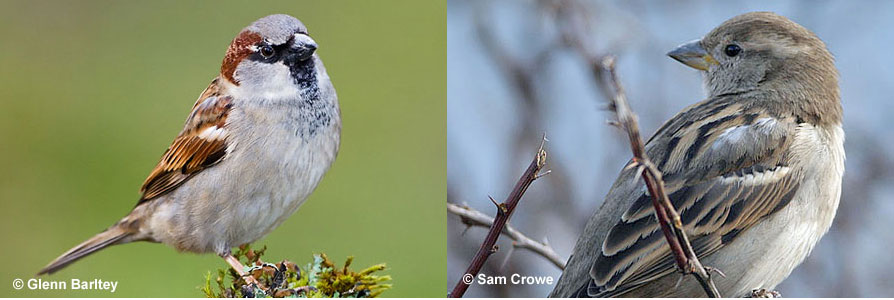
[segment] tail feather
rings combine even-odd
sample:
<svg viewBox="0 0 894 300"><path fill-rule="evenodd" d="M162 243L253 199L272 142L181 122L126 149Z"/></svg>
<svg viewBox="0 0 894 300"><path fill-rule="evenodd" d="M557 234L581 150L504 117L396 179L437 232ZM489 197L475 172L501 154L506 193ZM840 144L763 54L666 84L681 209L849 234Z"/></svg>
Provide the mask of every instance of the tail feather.
<svg viewBox="0 0 894 300"><path fill-rule="evenodd" d="M54 260L36 274L38 275L51 274L88 255L112 245L129 242L131 233L118 226L113 226L69 250Z"/></svg>

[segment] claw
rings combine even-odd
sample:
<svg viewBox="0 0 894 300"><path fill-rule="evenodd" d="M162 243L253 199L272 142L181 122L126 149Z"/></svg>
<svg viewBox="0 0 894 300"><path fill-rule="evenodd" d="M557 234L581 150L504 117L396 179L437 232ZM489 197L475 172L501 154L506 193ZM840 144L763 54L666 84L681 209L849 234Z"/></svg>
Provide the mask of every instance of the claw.
<svg viewBox="0 0 894 300"><path fill-rule="evenodd" d="M751 297L749 298L782 298L781 294L777 291L769 290L762 288L761 289L757 289L753 290L749 296Z"/></svg>
<svg viewBox="0 0 894 300"><path fill-rule="evenodd" d="M716 273L722 277L725 278L727 277L725 273L720 270L720 269L708 266L704 266L706 270L710 277L711 272L712 273Z"/></svg>
<svg viewBox="0 0 894 300"><path fill-rule="evenodd" d="M684 274L680 274L680 275L674 286L674 289L677 289L680 285L683 279L686 275Z"/></svg>

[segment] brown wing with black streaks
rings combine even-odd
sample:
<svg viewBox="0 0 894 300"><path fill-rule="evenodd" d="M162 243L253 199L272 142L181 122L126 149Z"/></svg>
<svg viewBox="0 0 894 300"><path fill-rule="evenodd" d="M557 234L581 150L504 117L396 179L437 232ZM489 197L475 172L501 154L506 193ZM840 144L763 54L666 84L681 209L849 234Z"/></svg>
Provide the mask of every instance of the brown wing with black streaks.
<svg viewBox="0 0 894 300"><path fill-rule="evenodd" d="M663 172L669 198L681 214L682 221L697 255L703 257L717 251L759 220L783 207L792 199L797 188L797 173L786 164L787 158L782 154L789 145L791 135L798 122L792 117L763 112L759 113L744 101L732 101L721 98L701 102L690 107L663 126L647 144L647 152ZM580 296L603 297L618 296L632 289L675 271L675 263L655 217L650 197L642 184L634 185L639 191L614 191L606 198L636 195L636 199L611 229L602 244L600 254L590 271L592 280L578 292ZM618 180L634 180L635 170L622 172ZM686 116L706 116L700 119ZM660 149L655 145L667 145Z"/></svg>
<svg viewBox="0 0 894 300"><path fill-rule="evenodd" d="M226 120L232 106L232 97L220 95L219 78L215 78L200 96L188 118L183 129L163 155L160 161L145 181L141 189L142 196L138 205L171 191L194 175L224 159L227 151L227 142L228 132L226 126Z"/></svg>

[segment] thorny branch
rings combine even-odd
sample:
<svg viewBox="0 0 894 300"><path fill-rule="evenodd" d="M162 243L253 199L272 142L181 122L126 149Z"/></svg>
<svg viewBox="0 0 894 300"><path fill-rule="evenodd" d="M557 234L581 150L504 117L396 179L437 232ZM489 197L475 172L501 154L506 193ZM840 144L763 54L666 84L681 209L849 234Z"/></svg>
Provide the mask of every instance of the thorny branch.
<svg viewBox="0 0 894 300"><path fill-rule="evenodd" d="M497 207L497 213L493 223L485 239L463 276L457 283L453 290L447 297L458 298L463 296L469 286L463 279L469 276L475 277L481 269L490 255L497 251L496 242L506 226L508 220L526 191L533 181L543 176L540 172L546 163L547 152L543 149L543 143L546 141L545 136L533 159L526 170L522 175L511 192L503 203L497 203L492 200Z"/></svg>
<svg viewBox="0 0 894 300"><path fill-rule="evenodd" d="M706 267L701 264L696 255L683 228L680 216L670 201L666 193L661 173L648 157L640 135L636 116L628 105L625 94L615 71L615 59L611 56L605 56L600 62L591 64L593 74L601 73L596 79L607 99L611 99L608 107L618 116L616 125L626 132L629 138L630 146L634 156L632 162L625 168L637 168L642 175L652 199L652 203L658 220L679 269L685 274L692 274L702 286L708 296L718 298L720 295ZM607 78L609 82L598 78Z"/></svg>
<svg viewBox="0 0 894 300"><path fill-rule="evenodd" d="M585 7L574 1L559 2L555 1L544 1L545 6L552 9L557 14L557 23L563 43L577 52L589 65L595 83L610 102L607 108L616 114L617 121L610 123L625 131L628 136L634 160L625 168L636 168L645 181L658 220L679 269L685 274L692 274L701 285L709 297L721 297L707 268L703 267L695 253L683 228L679 214L670 201L665 190L661 172L648 158L640 134L636 116L628 105L625 93L615 71L615 60L613 56L597 54L589 48L590 44L588 37L593 36L588 33L589 25L586 13L574 13L584 11ZM720 270L713 270L721 274Z"/></svg>
<svg viewBox="0 0 894 300"><path fill-rule="evenodd" d="M546 241L540 242L529 237L507 224L502 232L505 235L509 237L513 240L513 248L527 249L545 258L561 270L564 270L567 259L560 256L556 252ZM493 226L494 218L470 207L451 203L447 203L447 211L460 217L463 224L470 226L476 226L488 228Z"/></svg>

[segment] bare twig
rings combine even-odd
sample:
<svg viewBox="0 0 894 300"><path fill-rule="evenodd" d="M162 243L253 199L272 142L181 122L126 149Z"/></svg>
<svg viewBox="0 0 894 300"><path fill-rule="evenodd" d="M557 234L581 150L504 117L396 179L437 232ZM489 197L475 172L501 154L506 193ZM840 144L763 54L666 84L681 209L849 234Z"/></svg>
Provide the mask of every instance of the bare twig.
<svg viewBox="0 0 894 300"><path fill-rule="evenodd" d="M461 279L457 283L449 297L454 298L462 297L469 286L463 279L471 276L473 278L477 275L490 255L496 251L496 242L500 235L503 231L511 215L515 209L523 195L534 180L541 176L540 172L546 162L546 152L543 148L543 142L541 145L530 164L516 184L512 191L504 202L496 204L497 208L497 213L493 223L484 241Z"/></svg>
<svg viewBox="0 0 894 300"><path fill-rule="evenodd" d="M708 271L699 261L682 226L680 215L670 201L666 193L661 173L648 157L640 135L636 116L628 105L625 94L615 71L615 59L611 56L605 56L599 63L593 62L591 67L597 81L605 95L611 102L610 107L615 113L621 127L629 137L630 145L634 157L630 167L636 166L641 173L652 199L652 203L658 220L679 269L685 274L691 274L698 280L709 297L721 297Z"/></svg>
<svg viewBox="0 0 894 300"><path fill-rule="evenodd" d="M539 242L529 237L507 224L501 234L509 237L514 241L512 247L526 249L535 253L545 258L561 270L564 269L567 259L560 256L556 252L546 241ZM447 203L447 211L460 217L463 224L470 226L476 226L488 228L493 225L495 219L479 211L464 205L459 205L451 203Z"/></svg>

